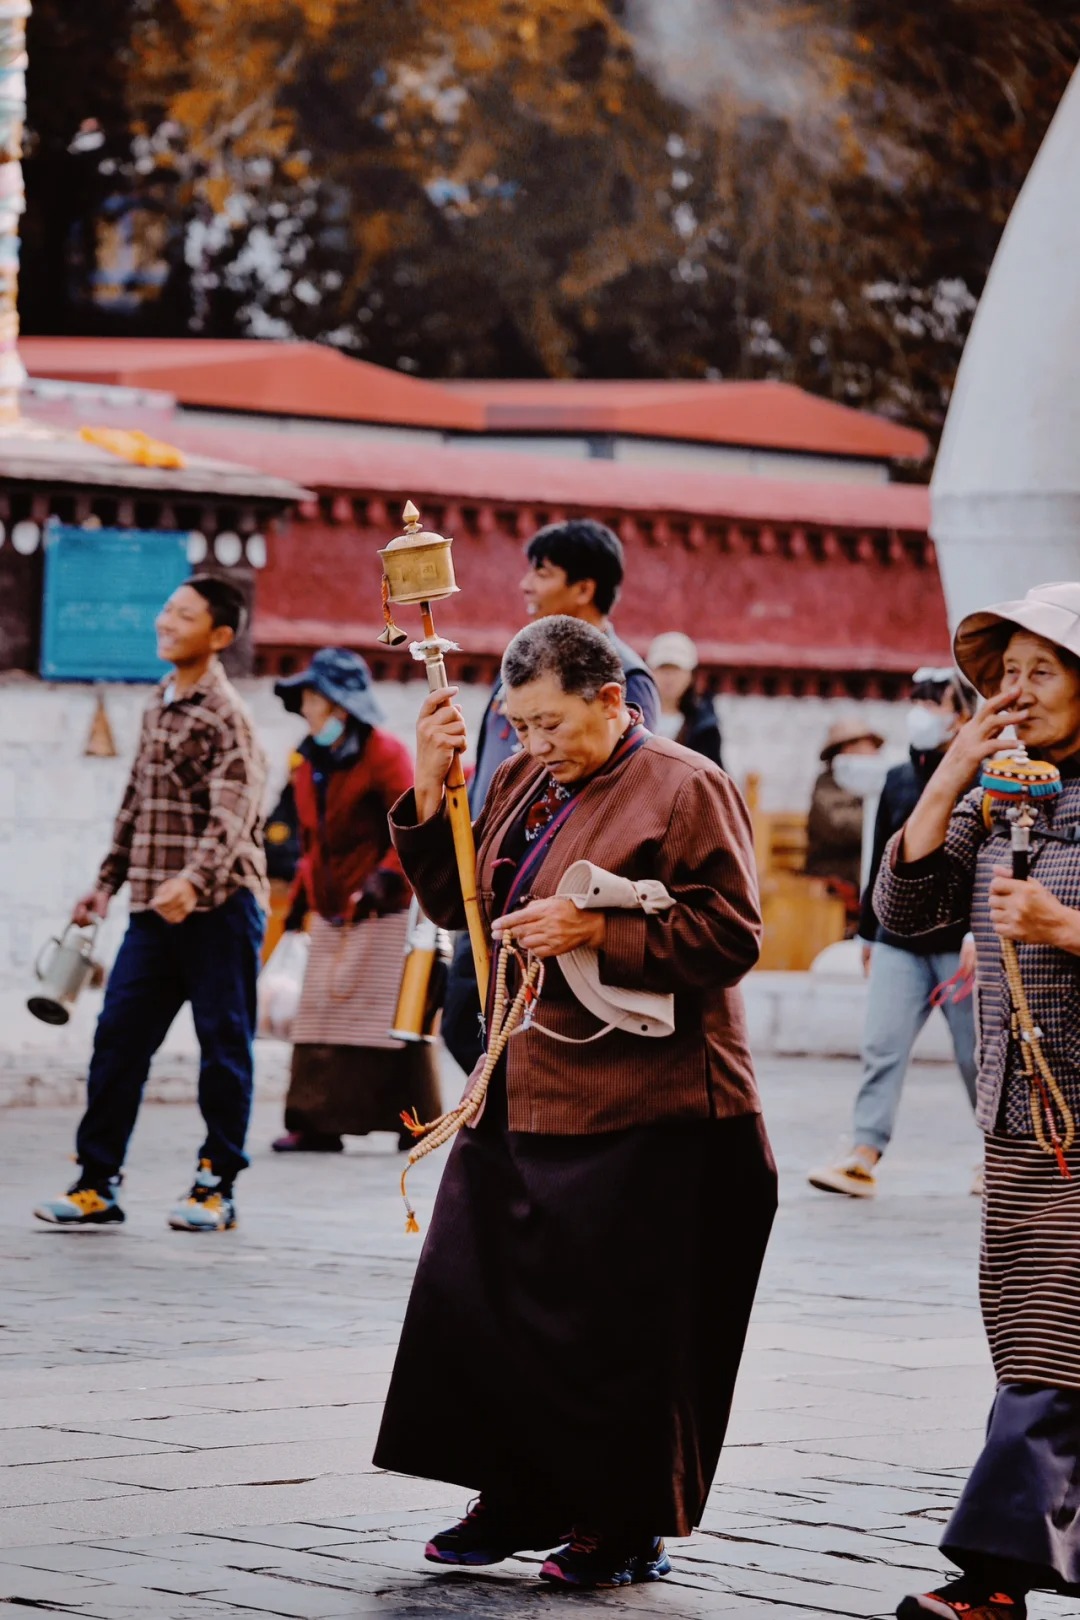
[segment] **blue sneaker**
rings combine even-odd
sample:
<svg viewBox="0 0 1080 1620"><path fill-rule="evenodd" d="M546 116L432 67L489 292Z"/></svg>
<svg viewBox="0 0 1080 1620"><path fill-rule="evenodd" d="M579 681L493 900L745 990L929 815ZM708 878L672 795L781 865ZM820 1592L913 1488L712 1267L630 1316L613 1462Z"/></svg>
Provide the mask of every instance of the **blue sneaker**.
<svg viewBox="0 0 1080 1620"><path fill-rule="evenodd" d="M424 1556L429 1561L446 1565L476 1567L498 1563L522 1550L544 1550L565 1538L565 1526L560 1530L550 1526L551 1534L544 1534L544 1527L534 1524L529 1527L512 1521L485 1502L482 1496L470 1504L463 1519L431 1539L425 1547Z"/></svg>
<svg viewBox="0 0 1080 1620"><path fill-rule="evenodd" d="M604 1589L656 1581L670 1573L672 1567L662 1539L656 1536L629 1548L624 1538L603 1537L575 1529L567 1545L552 1553L541 1567L540 1578L552 1583L583 1590Z"/></svg>
<svg viewBox="0 0 1080 1620"><path fill-rule="evenodd" d="M66 1227L87 1227L125 1222L125 1215L115 1196L121 1179L116 1177L97 1182L80 1176L64 1196L36 1207L33 1212L36 1218L48 1223Z"/></svg>
<svg viewBox="0 0 1080 1620"><path fill-rule="evenodd" d="M237 1223L236 1208L231 1186L226 1187L222 1177L214 1173L211 1162L205 1159L200 1161L199 1168L190 1191L186 1197L172 1209L168 1217L168 1226L174 1230L191 1231L221 1231L233 1228Z"/></svg>

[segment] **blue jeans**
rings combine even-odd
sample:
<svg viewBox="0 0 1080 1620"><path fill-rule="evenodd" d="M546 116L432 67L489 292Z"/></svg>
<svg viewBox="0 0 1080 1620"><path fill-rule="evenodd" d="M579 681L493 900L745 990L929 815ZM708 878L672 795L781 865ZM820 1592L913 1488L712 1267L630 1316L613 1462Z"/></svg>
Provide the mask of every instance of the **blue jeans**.
<svg viewBox="0 0 1080 1620"><path fill-rule="evenodd" d="M185 1001L190 1001L201 1052L198 1099L207 1134L197 1157L208 1159L227 1184L249 1163L243 1151L253 1095L252 1044L256 1019L256 982L266 918L252 893L242 888L212 911L196 912L179 924L169 924L152 911L134 912L112 969L96 1031L88 1079L88 1104L76 1136L77 1157L85 1176L97 1180L117 1174L123 1164L152 1059Z"/></svg>
<svg viewBox="0 0 1080 1620"><path fill-rule="evenodd" d="M879 942L873 946L862 1054L863 1078L855 1104L854 1137L857 1145L868 1145L883 1153L891 1138L911 1050L932 1009L930 998L935 987L959 971L959 953L946 953L923 956ZM950 1029L957 1063L970 1100L974 1108L976 1074L974 1005L971 996L958 1004L947 1000L942 1008Z"/></svg>

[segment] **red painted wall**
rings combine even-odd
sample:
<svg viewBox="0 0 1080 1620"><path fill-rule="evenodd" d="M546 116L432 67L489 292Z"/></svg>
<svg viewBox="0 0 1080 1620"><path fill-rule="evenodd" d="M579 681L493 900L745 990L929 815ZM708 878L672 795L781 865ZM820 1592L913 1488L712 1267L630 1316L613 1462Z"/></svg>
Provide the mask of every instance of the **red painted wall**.
<svg viewBox="0 0 1080 1620"><path fill-rule="evenodd" d="M850 688L851 676L870 676L871 688L888 693L921 662L944 660L949 646L945 607L932 546L925 536L741 528L720 522L674 524L659 514L620 524L627 557L627 579L615 616L619 633L641 649L660 630L685 629L698 643L703 665L721 686L737 685L744 671L758 690L764 676L778 681L777 690L799 690L808 676L813 690ZM271 541L269 564L259 579L255 631L264 667L272 667L284 649L296 651L333 640L378 653L376 640L381 624L379 547L391 539L394 527L331 521L324 515L296 519ZM425 522L455 536L454 561L460 594L438 606L438 629L483 663L497 657L524 617L518 585L524 566L519 528L529 533L550 514L486 514L425 508ZM420 635L416 610L401 611L402 628Z"/></svg>

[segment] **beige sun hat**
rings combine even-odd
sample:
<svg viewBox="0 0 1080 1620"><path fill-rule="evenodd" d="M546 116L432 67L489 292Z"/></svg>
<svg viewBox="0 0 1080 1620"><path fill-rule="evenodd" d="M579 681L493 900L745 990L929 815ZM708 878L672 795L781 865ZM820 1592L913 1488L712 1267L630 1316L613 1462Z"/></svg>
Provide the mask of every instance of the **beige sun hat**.
<svg viewBox="0 0 1080 1620"><path fill-rule="evenodd" d="M649 667L655 669L666 666L672 666L691 673L697 668L699 661L698 650L693 640L682 632L673 631L658 635L650 645L646 660Z"/></svg>
<svg viewBox="0 0 1080 1620"><path fill-rule="evenodd" d="M1034 587L1021 599L997 604L966 616L959 624L954 641L954 654L958 667L983 697L992 696L1001 688L1004 652L1009 637L1001 630L1004 625L1024 630L1040 637L1080 659L1080 582L1045 583Z"/></svg>
<svg viewBox="0 0 1080 1620"><path fill-rule="evenodd" d="M879 747L884 745L884 736L854 716L835 720L830 727L820 757L823 762L828 763L848 744L869 738Z"/></svg>

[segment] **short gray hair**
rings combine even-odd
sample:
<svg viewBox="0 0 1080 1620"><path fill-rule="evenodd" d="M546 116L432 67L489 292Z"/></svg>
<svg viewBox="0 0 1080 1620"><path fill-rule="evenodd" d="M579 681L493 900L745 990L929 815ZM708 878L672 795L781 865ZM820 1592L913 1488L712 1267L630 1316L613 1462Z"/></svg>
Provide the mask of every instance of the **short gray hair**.
<svg viewBox="0 0 1080 1620"><path fill-rule="evenodd" d="M514 637L503 656L501 672L503 685L512 690L530 683L547 674L555 675L565 693L579 696L589 703L595 701L602 687L617 682L625 691L626 680L621 661L609 637L586 622L566 615L555 615L542 618L528 625Z"/></svg>

